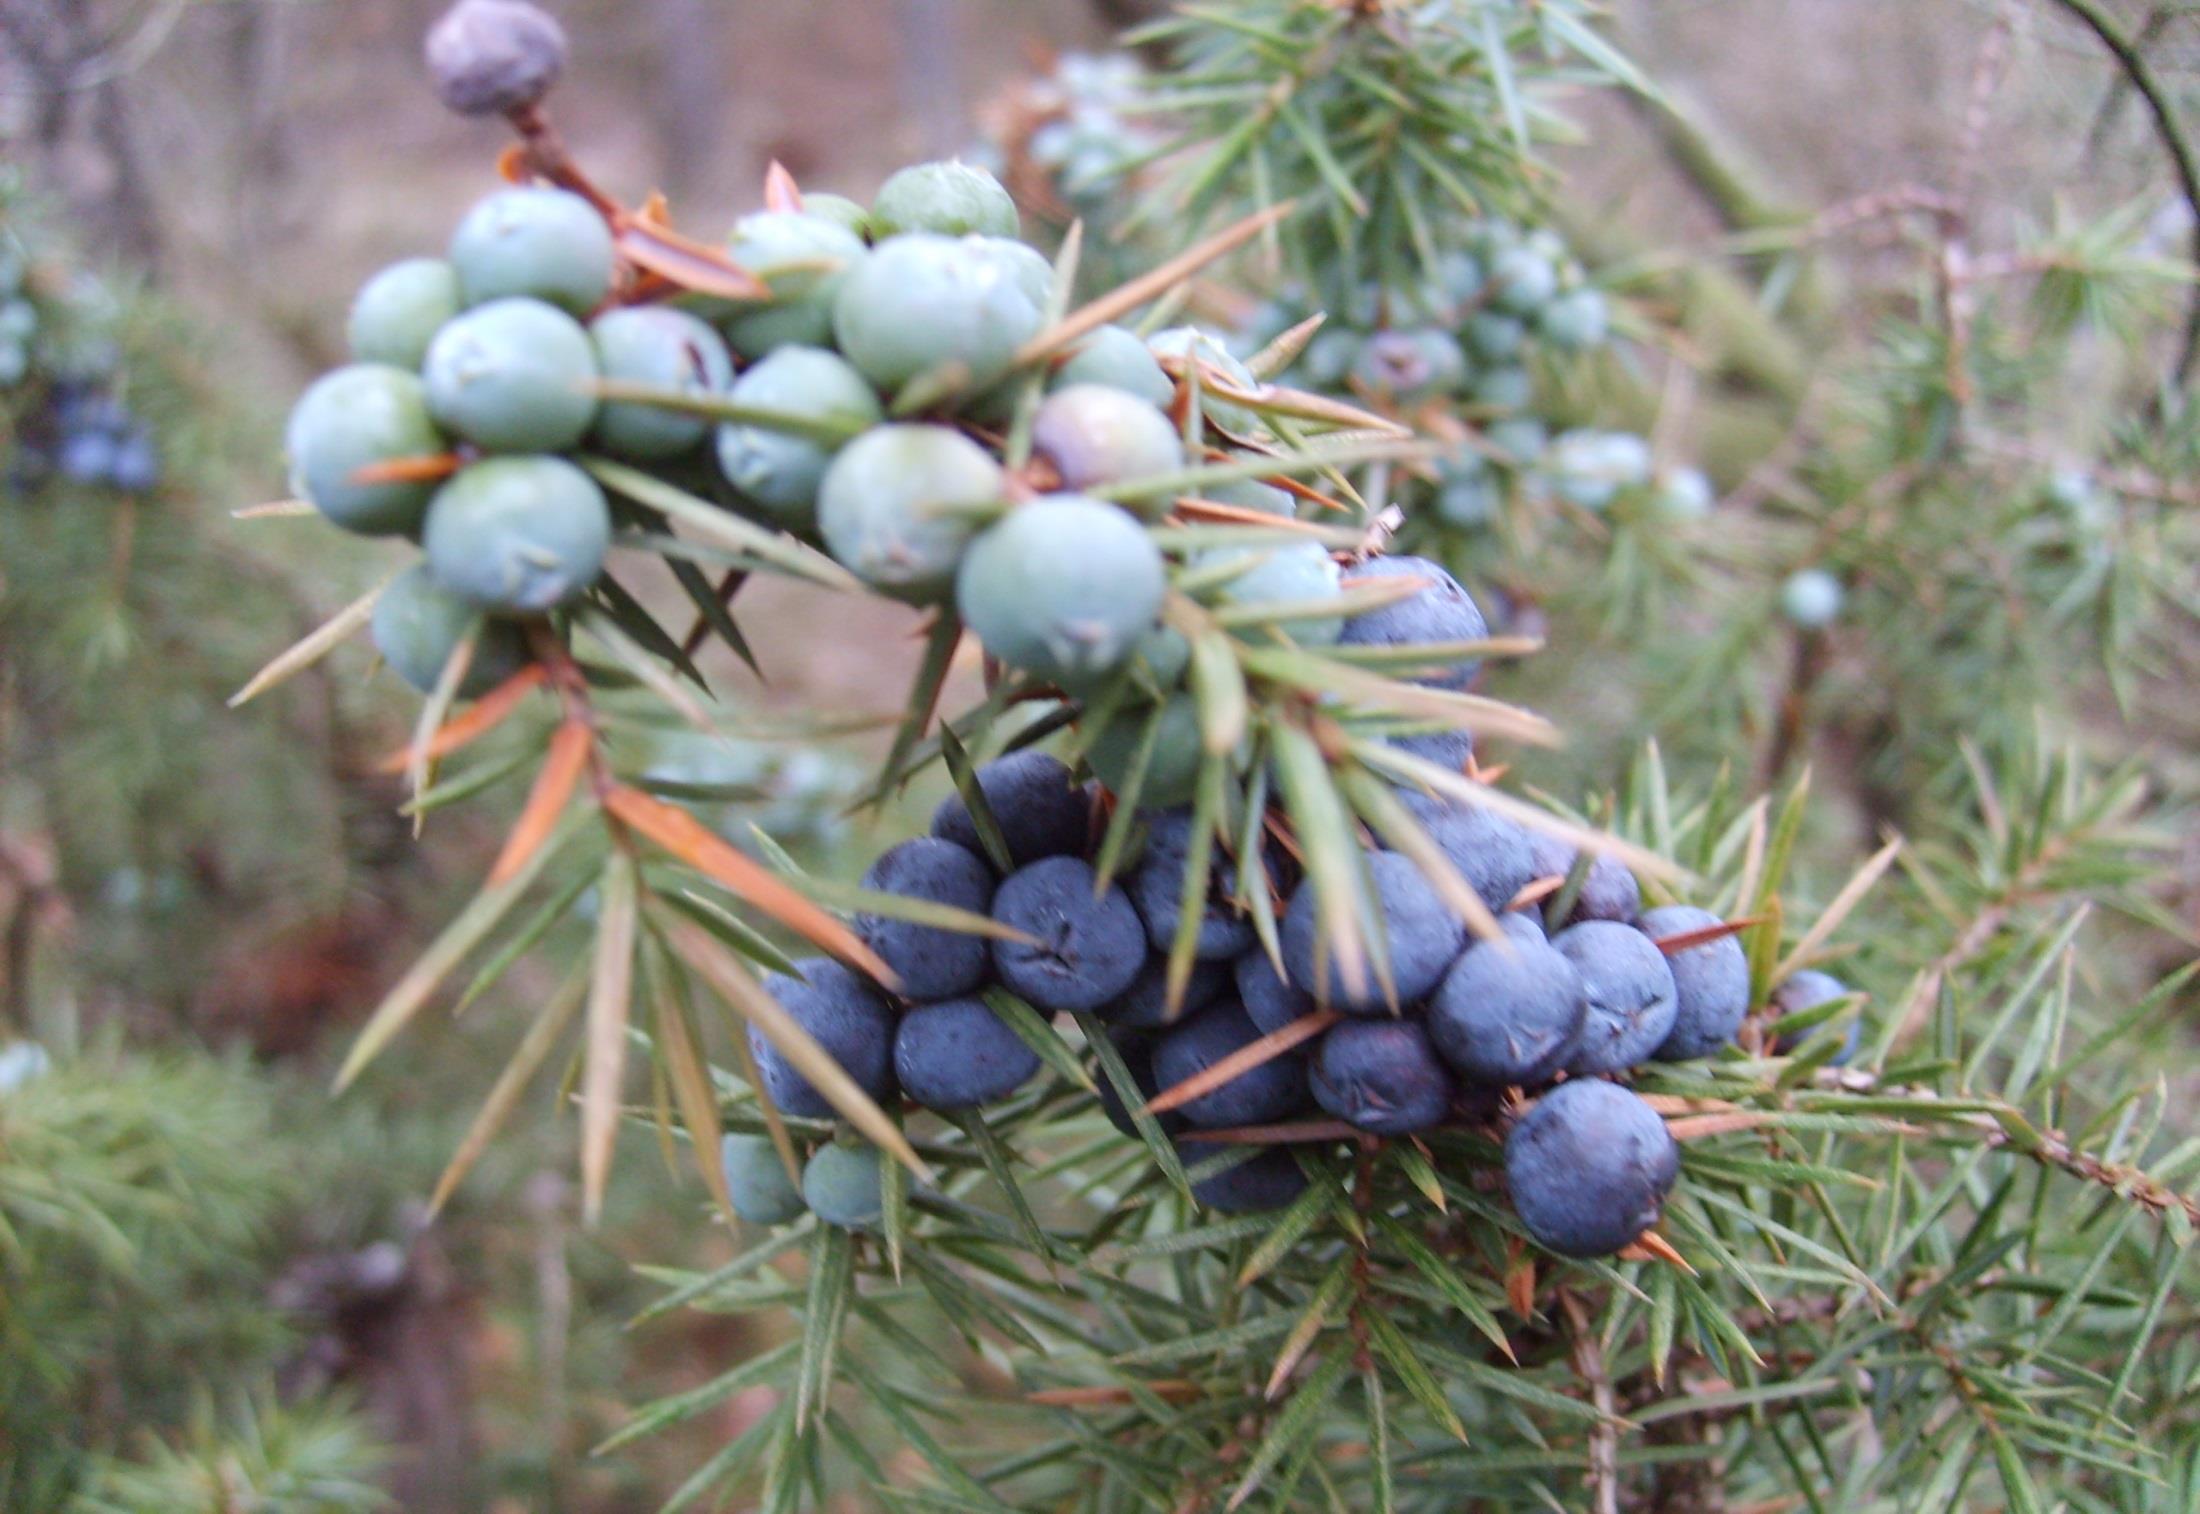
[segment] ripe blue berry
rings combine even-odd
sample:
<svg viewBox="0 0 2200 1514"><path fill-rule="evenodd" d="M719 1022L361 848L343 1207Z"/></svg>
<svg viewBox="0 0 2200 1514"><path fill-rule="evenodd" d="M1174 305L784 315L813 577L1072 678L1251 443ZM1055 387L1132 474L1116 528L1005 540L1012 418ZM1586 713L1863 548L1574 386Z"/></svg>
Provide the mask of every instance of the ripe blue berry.
<svg viewBox="0 0 2200 1514"><path fill-rule="evenodd" d="M109 471L109 480L117 490L127 493L147 493L159 486L161 471L161 459L158 445L150 430L138 425L122 435L117 443Z"/></svg>
<svg viewBox="0 0 2200 1514"><path fill-rule="evenodd" d="M1463 947L1465 926L1408 858L1391 852L1374 852L1366 857L1398 1005L1413 1005L1431 991ZM1366 1016L1388 1014L1391 1006L1371 962L1358 991L1349 990L1340 977L1332 955L1324 974L1316 971L1319 918L1316 889L1310 884L1300 887L1285 916L1280 937L1284 964L1291 983L1310 986L1318 1000L1345 1013Z"/></svg>
<svg viewBox="0 0 2200 1514"><path fill-rule="evenodd" d="M1462 773L1473 751L1472 732L1451 727L1432 730L1388 735L1384 738L1387 745L1407 754L1431 763L1449 772Z"/></svg>
<svg viewBox="0 0 2200 1514"><path fill-rule="evenodd" d="M1090 838L1091 799L1062 762L1048 753L1028 748L978 766L974 781L1006 844L1011 862L1019 869L1046 857L1083 854ZM959 794L951 794L938 805L932 819L931 833L982 857L986 855L973 818Z"/></svg>
<svg viewBox="0 0 2200 1514"><path fill-rule="evenodd" d="M486 609L514 613L534 613L556 608L578 598L598 579L608 547L611 525L608 503L590 476L559 457L492 457L465 467L436 493L422 534L430 571L438 583L465 600Z"/></svg>
<svg viewBox="0 0 2200 1514"><path fill-rule="evenodd" d="M1146 938L1135 910L1118 884L1096 895L1094 870L1080 858L1047 857L1019 870L1000 885L993 903L993 917L1035 939L1031 944L996 939L989 944L1000 981L1044 1013L1094 1011L1126 991L1147 958Z"/></svg>
<svg viewBox="0 0 2200 1514"><path fill-rule="evenodd" d="M1166 988L1167 956L1158 953L1149 956L1130 986L1112 1002L1097 1012L1116 1031L1150 1030L1176 1022L1215 1001L1231 983L1230 964L1217 961L1194 961L1181 1002L1173 1016L1169 1011Z"/></svg>
<svg viewBox="0 0 2200 1514"><path fill-rule="evenodd" d="M874 914L858 914L855 923L860 937L896 972L904 995L919 1002L946 999L972 992L984 981L991 961L984 937ZM950 841L925 836L900 843L881 854L861 880L863 888L955 907L981 915L989 911L994 891L993 873L978 856Z"/></svg>
<svg viewBox="0 0 2200 1514"><path fill-rule="evenodd" d="M1782 1015L1795 1015L1835 1000L1848 997L1855 991L1836 977L1816 969L1803 969L1792 974L1772 995L1772 1005ZM1848 1021L1841 1049L1827 1061L1829 1066L1847 1065L1860 1045L1862 1020L1852 1017ZM1823 1029L1822 1025L1780 1037L1775 1049L1778 1055L1790 1055L1802 1044Z"/></svg>
<svg viewBox="0 0 2200 1514"><path fill-rule="evenodd" d="M920 1105L935 1110L969 1108L1002 1099L1039 1071L1040 1059L1030 1046L979 998L960 998L915 1007L903 1016L894 1039L894 1066L903 1093Z"/></svg>
<svg viewBox="0 0 2200 1514"><path fill-rule="evenodd" d="M466 116L494 115L534 105L547 93L561 71L568 51L564 31L552 17L526 0L461 0L436 23L426 37L425 60L437 96L448 109Z"/></svg>
<svg viewBox="0 0 2200 1514"><path fill-rule="evenodd" d="M1605 920L1631 924L1640 910L1640 886L1629 869L1610 856L1598 855L1592 858L1576 894L1575 904L1565 923L1571 924L1586 920ZM1534 878L1569 877L1576 863L1578 851L1563 840L1540 830L1530 833Z"/></svg>
<svg viewBox="0 0 2200 1514"><path fill-rule="evenodd" d="M557 452L577 444L595 419L599 403L589 388L599 376L595 350L585 329L569 315L539 300L511 297L475 307L443 327L429 347L423 372L430 412L441 426L491 452Z"/></svg>
<svg viewBox="0 0 2200 1514"><path fill-rule="evenodd" d="M1143 1102L1160 1092L1152 1071L1150 1038L1142 1035L1114 1035L1111 1040ZM1096 1063L1093 1073L1104 1115L1120 1133L1133 1139L1138 1139L1137 1128L1112 1078ZM1173 1110L1153 1117L1164 1133L1173 1133L1184 1128L1186 1122Z"/></svg>
<svg viewBox="0 0 2200 1514"><path fill-rule="evenodd" d="M753 1224L772 1226L787 1223L799 1217L807 1209L801 1191L788 1173L775 1144L768 1137L729 1133L721 1139L721 1163L735 1214Z"/></svg>
<svg viewBox="0 0 2200 1514"><path fill-rule="evenodd" d="M1428 580L1428 585L1413 596L1345 621L1339 641L1346 646L1388 647L1483 640L1490 634L1487 622L1473 600L1449 572L1424 557L1376 557L1352 568L1349 577L1359 580L1407 576ZM1434 687L1456 690L1465 688L1479 666L1479 660L1468 656L1452 663L1444 674L1420 680Z"/></svg>
<svg viewBox="0 0 2200 1514"><path fill-rule="evenodd" d="M1158 817L1151 823L1146 850L1136 871L1126 880L1126 888L1156 950L1165 953L1174 945L1191 839L1188 813L1180 812ZM1205 909L1196 933L1195 956L1202 961L1234 958L1254 944L1254 931L1250 918L1231 901L1237 872L1217 840L1210 847Z"/></svg>
<svg viewBox="0 0 2200 1514"><path fill-rule="evenodd" d="M1504 1146L1507 1179L1516 1212L1533 1237L1548 1249L1570 1257L1606 1256L1627 1246L1659 1220L1664 1199L1679 1175L1679 1149L1656 1111L1631 1091L1601 1080L1581 1079L1565 1083L1541 1098L1513 1128Z"/></svg>
<svg viewBox="0 0 2200 1514"><path fill-rule="evenodd" d="M1447 1115L1453 1095L1452 1078L1435 1054L1428 1034L1420 1024L1401 1019L1348 1020L1326 1031L1310 1063L1309 1080L1314 1099L1323 1109L1357 1128L1379 1135L1396 1136L1432 1128Z"/></svg>
<svg viewBox="0 0 2200 1514"><path fill-rule="evenodd" d="M1303 1056L1295 1052L1274 1057L1179 1107L1182 1114L1194 1126L1217 1128L1273 1123L1301 1110L1307 1098L1307 1078ZM1153 1059L1155 1079L1164 1091L1197 1075L1260 1038L1261 1033L1239 1005L1225 1001L1205 1009L1157 1037Z"/></svg>
<svg viewBox="0 0 2200 1514"><path fill-rule="evenodd" d="M896 1021L887 1003L870 982L836 961L820 957L798 961L799 976L768 974L764 985L792 1019L811 1035L865 1093L874 1099L884 1099L894 1091L892 1052ZM798 1118L831 1118L837 1111L759 1030L751 1026L748 1038L766 1093L780 1111Z"/></svg>
<svg viewBox="0 0 2200 1514"><path fill-rule="evenodd" d="M1492 912L1503 912L1520 890L1536 878L1531 840L1525 828L1479 805L1449 804L1426 818L1427 833Z"/></svg>
<svg viewBox="0 0 2200 1514"><path fill-rule="evenodd" d="M1673 1028L1655 1054L1659 1061L1682 1061L1708 1056L1732 1041L1750 1007L1750 971L1739 938L1728 935L1666 955L1676 985L1677 1011ZM1673 905L1647 911L1636 926L1653 941L1722 925L1717 916L1693 906Z"/></svg>
<svg viewBox="0 0 2200 1514"><path fill-rule="evenodd" d="M1466 1082L1488 1086L1532 1085L1547 1080L1563 1066L1576 1047L1587 1020L1587 992L1572 962L1542 939L1534 927L1513 925L1520 917L1507 915L1505 941L1477 941L1460 956L1428 1003L1427 1026L1437 1050Z"/></svg>
<svg viewBox="0 0 2200 1514"><path fill-rule="evenodd" d="M1312 995L1286 981L1263 949L1256 947L1237 958L1233 971L1237 995L1248 1016L1263 1034L1271 1034L1298 1019L1315 1012L1317 1008Z"/></svg>
<svg viewBox="0 0 2200 1514"><path fill-rule="evenodd" d="M1160 552L1144 528L1123 509L1078 495L1051 495L1019 506L973 541L957 570L956 601L964 619L990 654L1041 679L1075 690L1091 687L1124 662L1142 636L1155 627L1166 587L1166 569Z"/></svg>
<svg viewBox="0 0 2200 1514"><path fill-rule="evenodd" d="M1195 1141L1178 1141L1176 1151L1192 1177L1192 1194L1199 1203L1224 1214L1265 1212L1283 1208L1299 1197L1308 1186L1306 1176L1287 1146L1260 1147L1250 1157L1220 1171L1201 1176L1198 1169L1213 1163L1231 1147Z"/></svg>
<svg viewBox="0 0 2200 1514"><path fill-rule="evenodd" d="M1678 1013L1677 992L1670 967L1651 939L1632 927L1609 921L1593 920L1567 928L1552 938L1552 945L1572 962L1582 978L1588 1001L1588 1016L1581 1039L1567 1066L1575 1073L1609 1073L1648 1061L1671 1031Z"/></svg>

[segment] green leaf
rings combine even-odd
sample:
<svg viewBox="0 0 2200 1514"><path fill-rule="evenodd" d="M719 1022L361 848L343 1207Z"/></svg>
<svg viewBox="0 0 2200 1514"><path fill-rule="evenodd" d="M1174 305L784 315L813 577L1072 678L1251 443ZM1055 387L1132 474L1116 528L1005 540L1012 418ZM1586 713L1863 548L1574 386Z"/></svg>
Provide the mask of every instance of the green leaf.
<svg viewBox="0 0 2200 1514"><path fill-rule="evenodd" d="M843 1323L854 1289L853 1243L850 1233L834 1225L819 1225L811 1245L809 1290L803 1311L804 1327L794 1400L794 1421L797 1426L809 1424L813 1415L822 1411L832 1382Z"/></svg>
<svg viewBox="0 0 2200 1514"><path fill-rule="evenodd" d="M1352 1371L1349 1355L1338 1351L1323 1359L1269 1425L1244 1474L1225 1507L1232 1510L1242 1506L1282 1458L1314 1435L1316 1422L1327 1409L1336 1392Z"/></svg>

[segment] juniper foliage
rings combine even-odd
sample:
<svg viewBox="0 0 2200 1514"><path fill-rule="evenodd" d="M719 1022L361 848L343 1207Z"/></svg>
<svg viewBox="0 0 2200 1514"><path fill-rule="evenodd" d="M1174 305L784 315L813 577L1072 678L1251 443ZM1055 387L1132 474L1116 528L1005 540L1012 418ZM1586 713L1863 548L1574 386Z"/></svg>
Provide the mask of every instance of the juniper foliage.
<svg viewBox="0 0 2200 1514"><path fill-rule="evenodd" d="M802 870L761 831L738 852L605 737L699 715L686 645L614 583L559 624L577 638L483 717L450 714L464 648L425 707L408 765L424 813L533 767L463 750L540 683L557 699L501 734L547 756L491 881L382 1003L345 1072L360 1071L451 982L472 999L538 944L568 957L564 986L536 1011L438 1192L446 1196L546 1067L578 1094L585 1202L601 1204L621 1124L654 1126L726 1211L721 1134L766 1135L793 1167L799 1148L860 1138L887 1154L875 1227L796 1220L712 1270L668 1264L652 1319L683 1308L790 1319L799 1329L700 1388L641 1407L605 1452L766 1387L770 1403L671 1496L670 1508L739 1495L776 1510L859 1496L906 1508L1488 1507L2186 1508L2200 1473L2189 1334L2192 1142L2175 1092L2146 1073L2175 1043L2186 973L2136 965L2190 948L2162 899L2169 816L2144 766L2104 767L2073 734L2091 691L2130 678L2142 644L2172 656L2189 558L2164 472L2100 536L2009 485L2036 442L2001 435L2041 407L2056 348L2082 323L2151 356L2149 312L2180 277L2113 213L1980 272L1948 271L1965 206L1927 204L1939 283L1874 339L1834 420L1791 387L1779 446L1696 528L1651 518L1642 497L1562 510L1527 476L1507 501L1500 547L1445 544L1462 576L1553 604L1556 640L1606 634L1598 708L1612 686L1658 689L1673 756L1653 744L1582 814L1645 873L1647 903L1685 897L1741 922L1755 1012L1732 1050L1636 1076L1686 1153L1663 1226L1611 1261L1565 1261L1534 1246L1501 1191L1503 1109L1403 1142L1299 1132L1305 1193L1277 1213L1216 1217L1189 1190L1259 1140L1170 1143L1096 1021L1057 1026L1002 992L991 1001L1045 1064L1039 1079L981 1114L907 1117L841 1085L759 984L791 933L852 957L840 916L893 906ZM1074 316L1075 234L1055 264L1046 331L1019 351L1003 457L1024 463L1045 360L1079 319L1172 315L1202 268L1305 290L1417 291L1471 220L1536 214L1555 199L1537 145L1560 127L1549 90L1588 81L1648 88L1575 6L1244 4L1189 8L1145 37L1177 57L1151 97L1178 132L1131 224L1178 253L1209 225L1229 229ZM1255 634L1308 608L1223 606L1228 564L1172 565L1168 625L1190 644L1194 844L1226 841L1250 865L1264 820L1282 815L1313 886L1333 900L1355 889L1363 819L1413 852L1382 775L1425 779L1332 713L1420 716L1528 747L1508 777L1537 794L1543 724L1513 706L1400 695L1394 667ZM1345 551L1433 527L1389 508L1435 460L1366 392L1321 395L1261 382L1304 349L1297 329L1241 361L1170 352L1188 440L1225 460L1094 490L1119 503L1185 507L1151 534L1172 550L1268 540L1261 526L1198 511L1199 488L1259 476L1303 480L1352 524L1308 533ZM1124 864L1170 709L1130 672L1076 697L1002 668L979 707L933 718L962 627L939 608L874 797L943 769L1000 855L973 759L1051 739L1098 766L1096 731L1136 710L1098 870ZM589 471L626 500L627 543L677 561L844 583L804 545L724 513L681 481L595 459ZM1795 759L1831 749L1831 706L1868 725L1864 848ZM627 257L669 283L750 299L739 265L703 258L644 215L619 220ZM820 1083L841 1120L793 1119L759 1096L746 1025ZM1767 637L1781 584L1800 566L1835 570L1850 592L1832 623ZM1833 215L1727 248L1788 269L1843 223ZM951 411L974 376L945 365L893 397L901 415ZM1860 991L1783 1017L1772 991L1820 963ZM521 166L593 190L530 106ZM1713 629L1677 670L1646 627L1687 614ZM746 655L745 629L689 577L699 631ZM2135 461L2180 446L2176 402L2119 445ZM768 426L737 404L621 390L619 398ZM1809 342L1758 310L1745 362ZM1205 900L1185 898L1170 965L1186 976ZM1134 1140L1108 1126L1092 1094L1104 1079L1133 1113ZM1383 958L1342 909L1330 945ZM2007 281L2031 297L2021 315L1970 286ZM1639 729L1607 714L1600 749L1638 745ZM1594 404L1550 373L1537 404ZM1455 444L1482 437L1471 409L1442 422ZM1270 433L1257 458L1226 460L1256 425Z"/></svg>

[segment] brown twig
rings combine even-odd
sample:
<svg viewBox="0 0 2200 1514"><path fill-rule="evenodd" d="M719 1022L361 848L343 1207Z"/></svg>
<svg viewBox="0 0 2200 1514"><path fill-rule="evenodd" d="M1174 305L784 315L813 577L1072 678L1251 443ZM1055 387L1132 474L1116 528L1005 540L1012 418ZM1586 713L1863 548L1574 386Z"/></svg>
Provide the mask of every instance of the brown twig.
<svg viewBox="0 0 2200 1514"><path fill-rule="evenodd" d="M1560 1289L1557 1299L1567 1323L1572 1366L1588 1391L1599 1418L1589 1432L1587 1478L1596 1514L1618 1514L1618 1434L1620 1423L1614 1391L1600 1342L1594 1333L1587 1308L1571 1290Z"/></svg>

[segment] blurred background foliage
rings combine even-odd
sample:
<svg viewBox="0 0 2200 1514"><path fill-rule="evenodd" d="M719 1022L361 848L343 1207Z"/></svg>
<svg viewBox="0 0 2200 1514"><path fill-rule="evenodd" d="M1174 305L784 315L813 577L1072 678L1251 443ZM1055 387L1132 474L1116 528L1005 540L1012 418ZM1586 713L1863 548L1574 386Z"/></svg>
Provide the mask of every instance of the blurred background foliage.
<svg viewBox="0 0 2200 1514"><path fill-rule="evenodd" d="M477 1010L412 1037L344 1101L324 1093L347 1028L458 900L497 839L491 819L440 818L418 846L375 757L403 738L407 701L354 650L283 699L221 709L255 665L360 592L378 564L283 523L239 526L227 512L283 493L275 423L304 379L337 359L349 291L390 259L432 247L489 182L501 132L430 110L415 65L427 0L0 0L0 144L20 175L0 227L56 278L94 281L120 397L160 438L158 486L133 493L57 480L0 494L0 1146L0 1507L105 1509L641 1508L771 1406L748 1395L608 1458L586 1454L640 1402L699 1383L766 1342L753 1321L695 1313L625 1329L655 1289L638 1268L733 1254L676 1164L631 1141L600 1227L575 1229L555 1106L529 1106L432 1228L420 1209L519 1013L553 988L524 964ZM1569 93L1570 144L1538 149L1521 211L1555 224L1624 313L1614 354L1543 377L1549 414L1643 431L1662 459L1700 462L1723 498L1712 522L1538 517L1446 553L1550 639L1497 689L1547 711L1573 739L1533 780L1557 796L1612 789L1616 815L1644 832L1642 740L1689 786L1813 778L1799 875L1829 894L1891 825L1918 839L1857 963L1892 1041L1927 932L1984 994L2092 907L2088 1000L2146 1009L2147 1032L2089 1073L2112 1089L2160 1074L2162 1118L2189 1135L2190 995L2142 996L2189 957L2196 892L2193 526L2200 418L2180 377L2193 231L2151 103L2103 53L2100 28L2130 42L2168 113L2200 106L2200 12L2147 0L1858 6L1849 0L1620 0L1596 25L1659 90ZM586 62L560 94L560 117L601 178L632 196L659 185L701 235L753 204L766 162L859 197L902 161L959 150L1027 151L1059 60L1154 14L1135 0L577 0L558 8ZM743 602L757 622L815 627L765 644L764 681L721 668L738 741L665 761L754 791L718 818L757 823L818 870L848 876L923 810L846 820L869 748L799 740L808 712L890 707L917 653L904 611L768 583ZM1126 191L1152 124L1123 98L1112 162L1071 140L1018 193L1093 225L1087 275L1099 281L1191 236L1180 216L1136 209L1180 159ZM1781 613L1782 582L1813 566L1842 580L1843 613L1821 633ZM1283 280L1255 263L1199 313L1232 325ZM21 450L39 403L35 381L0 392L0 449ZM2013 796L2061 796L2053 823L2008 814ZM1242 176L1188 212L1228 217ZM2116 767L2113 804L2073 775Z"/></svg>

